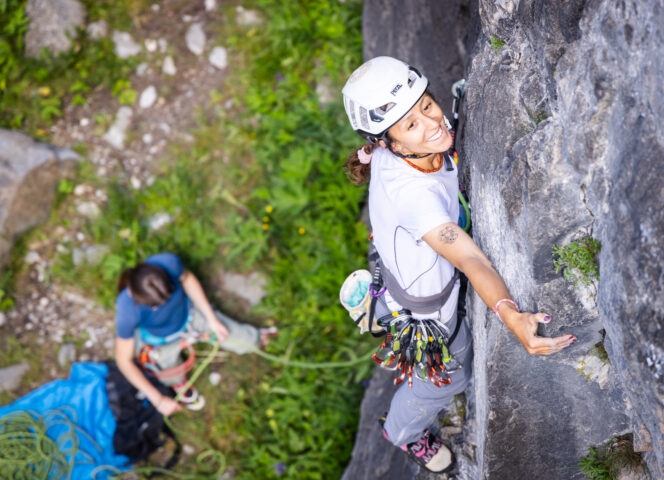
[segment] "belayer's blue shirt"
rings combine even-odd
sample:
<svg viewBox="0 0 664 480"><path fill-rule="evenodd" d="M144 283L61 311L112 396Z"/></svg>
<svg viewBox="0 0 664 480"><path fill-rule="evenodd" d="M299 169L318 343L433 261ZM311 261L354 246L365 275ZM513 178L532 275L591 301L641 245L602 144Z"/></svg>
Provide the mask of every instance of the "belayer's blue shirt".
<svg viewBox="0 0 664 480"><path fill-rule="evenodd" d="M137 303L130 296L127 287L116 297L116 314L117 336L124 339L133 338L136 328L140 327L157 336L164 337L180 330L186 321L188 314L188 299L179 279L184 272L184 267L180 258L172 253L161 253L147 258L145 262L162 268L168 273L175 287L174 291L165 303L155 308L150 306Z"/></svg>

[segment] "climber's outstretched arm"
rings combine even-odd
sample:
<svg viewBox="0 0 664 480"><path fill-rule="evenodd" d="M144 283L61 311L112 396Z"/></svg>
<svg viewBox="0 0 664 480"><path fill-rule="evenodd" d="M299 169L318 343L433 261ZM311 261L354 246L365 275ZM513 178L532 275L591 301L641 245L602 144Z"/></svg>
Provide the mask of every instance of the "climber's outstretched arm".
<svg viewBox="0 0 664 480"><path fill-rule="evenodd" d="M504 282L487 258L471 238L456 224L449 222L432 229L421 238L437 252L467 276L474 289L485 303L492 309L501 299L512 299ZM498 307L498 312L501 319L522 344L528 353L544 355L555 353L572 344L577 339L571 335L564 335L553 338L537 337L537 326L538 322L547 323L551 317L544 313L531 313L527 312L519 313L513 305L507 302L501 302Z"/></svg>

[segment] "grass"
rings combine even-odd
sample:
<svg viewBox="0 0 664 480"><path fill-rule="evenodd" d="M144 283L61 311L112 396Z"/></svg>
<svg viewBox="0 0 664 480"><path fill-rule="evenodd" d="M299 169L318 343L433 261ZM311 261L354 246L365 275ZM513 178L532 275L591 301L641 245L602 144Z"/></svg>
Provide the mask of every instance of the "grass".
<svg viewBox="0 0 664 480"><path fill-rule="evenodd" d="M564 246L553 245L553 254L554 258L553 262L556 274L563 270L563 274L566 279L573 282L576 287L581 282L585 285L590 285L593 280L599 280L599 271L598 256L601 249L601 243L597 240L591 237L583 237Z"/></svg>
<svg viewBox="0 0 664 480"><path fill-rule="evenodd" d="M328 106L319 104L315 86L328 82L339 92L345 78L361 61L361 1L321 0L300 2L258 0L244 7L259 10L265 24L245 29L224 23L218 30L233 59L234 69L226 85L211 93L190 143L173 145L153 185L135 191L120 178L109 181L95 177L89 164L84 162L74 183L61 183L56 211L45 230L61 224L85 232L88 244L106 244L110 249L98 265L73 266L70 253L56 255L52 269L54 281L76 288L110 308L115 299L114 284L120 271L159 251L174 251L207 285L218 269L261 272L269 279L267 297L251 314L263 323L273 319L280 327L280 336L271 343L270 352L297 360L313 362L342 361L355 358L373 345L360 337L338 300L338 290L347 274L366 264L366 227L357 220L366 190L350 185L341 169L345 156L362 142L349 128L340 101ZM222 368L225 389L213 389L203 381L199 384L210 405L200 416L187 414L173 420L196 437L223 451L237 479L272 478L312 479L340 477L349 459L357 425L360 401L364 390L361 383L371 373L370 361L350 370L311 370L278 367L252 357L230 357ZM109 195L101 216L91 220L70 215L74 208L73 185L80 183L104 190ZM109 89L115 87L119 102L132 87L124 73L104 81ZM155 232L148 225L156 214L168 214L172 221ZM91 16L121 15L111 3L102 3L108 10L92 10ZM234 5L223 5L225 17L232 18ZM195 470L193 457L178 468ZM235 107L229 110L222 106L231 98ZM64 246L70 249L79 244L74 240ZM26 113L21 126L31 124Z"/></svg>
<svg viewBox="0 0 664 480"><path fill-rule="evenodd" d="M22 378L21 383L17 391L4 391L0 392L0 405L6 405L16 400L27 386L35 387L43 374L43 365L31 360L38 356L33 353L39 348L36 342L32 342L29 338L20 339L10 335L3 335L0 341L0 368L7 367L25 362L30 366Z"/></svg>
<svg viewBox="0 0 664 480"><path fill-rule="evenodd" d="M122 60L115 56L113 42L108 38L93 41L80 31L76 36L71 50L56 56L44 50L39 58L29 58L24 55L24 42L28 24L25 8L27 0L1 0L0 5L0 127L22 130L42 140L50 138L50 126L63 115L63 105L70 103L77 105L85 104L91 91L101 85L111 88L124 82L138 62L138 57ZM101 1L85 0L85 4L89 9L89 22L106 15L109 22L109 30L127 24L127 17L148 3L142 0ZM131 100L131 88L125 86L114 92L120 102L126 104Z"/></svg>
<svg viewBox="0 0 664 480"><path fill-rule="evenodd" d="M551 116L544 110L539 110L534 112L530 110L530 109L526 107L526 111L530 119L535 126L539 125L539 124Z"/></svg>
<svg viewBox="0 0 664 480"><path fill-rule="evenodd" d="M645 470L641 455L635 452L634 453L631 435L627 435L620 437L612 438L606 445L599 447L589 447L589 452L587 456L582 458L578 465L588 480L617 480L620 473L624 470L642 472Z"/></svg>

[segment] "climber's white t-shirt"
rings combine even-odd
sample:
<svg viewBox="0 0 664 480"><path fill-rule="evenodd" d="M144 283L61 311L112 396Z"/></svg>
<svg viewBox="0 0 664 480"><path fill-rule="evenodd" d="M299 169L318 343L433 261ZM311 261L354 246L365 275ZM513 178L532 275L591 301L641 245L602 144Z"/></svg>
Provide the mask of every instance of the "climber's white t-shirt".
<svg viewBox="0 0 664 480"><path fill-rule="evenodd" d="M433 295L442 291L454 274L454 267L422 240L422 236L442 224L450 222L456 224L459 217L458 186L458 171L453 161L454 170L447 172L445 164L438 172L428 173L420 172L386 149L375 148L371 162L371 178L369 188L369 210L375 245L383 263L407 293L414 296L423 297ZM458 281L447 302L440 310L440 318L444 323L456 312L459 287ZM392 309L395 302L388 296L388 306ZM414 316L424 318L432 318L430 314Z"/></svg>

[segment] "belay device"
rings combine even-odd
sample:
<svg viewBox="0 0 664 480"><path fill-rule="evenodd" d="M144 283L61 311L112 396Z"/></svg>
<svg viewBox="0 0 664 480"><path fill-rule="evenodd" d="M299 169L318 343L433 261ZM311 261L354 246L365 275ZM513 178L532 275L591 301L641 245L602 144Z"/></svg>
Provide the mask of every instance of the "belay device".
<svg viewBox="0 0 664 480"><path fill-rule="evenodd" d="M382 264L372 241L369 253L369 265L373 264L373 274L366 270L355 271L346 279L340 291L340 300L362 332L368 331L375 337L385 336L385 340L371 358L382 367L396 372L393 384L398 385L407 380L407 384L412 387L414 377L424 382L431 381L437 388L452 382L450 374L462 368L449 350L457 335L464 317L463 305L459 306L455 329L451 334L438 320L413 318L412 312L425 314L438 311L445 304L462 274L457 270L442 291L429 297L414 297L403 290L394 276ZM448 153L458 164L458 157L455 145L459 106L465 90L465 80L454 83L452 90L454 96L452 129L453 145ZM460 216L459 225L467 232L470 228L470 211L464 196L459 191L459 198L463 212ZM383 297L386 289L402 309L391 313ZM463 281L460 297L465 289Z"/></svg>

